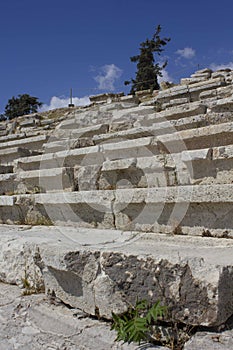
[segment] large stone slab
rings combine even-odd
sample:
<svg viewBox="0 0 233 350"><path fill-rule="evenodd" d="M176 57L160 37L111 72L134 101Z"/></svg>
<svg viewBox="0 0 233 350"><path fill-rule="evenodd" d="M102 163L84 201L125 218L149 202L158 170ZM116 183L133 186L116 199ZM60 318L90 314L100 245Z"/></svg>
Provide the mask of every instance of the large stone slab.
<svg viewBox="0 0 233 350"><path fill-rule="evenodd" d="M0 196L1 211L0 216L3 223L49 224L53 223L66 225L70 224L79 227L117 228L125 231L130 230L136 230L146 232L198 235L202 236L225 237L231 238L233 234L232 217L232 205L233 201L232 192L232 184L194 185L146 188L127 188L89 191L44 193L9 196Z"/></svg>
<svg viewBox="0 0 233 350"><path fill-rule="evenodd" d="M154 118L154 121L159 121L159 119L165 120L178 119L193 116L200 114L204 114L206 112L207 108L208 107L204 104L199 102L191 102L193 103L189 103L169 108L156 114Z"/></svg>
<svg viewBox="0 0 233 350"><path fill-rule="evenodd" d="M47 297L43 294L23 295L23 291L17 286L0 283L0 325L1 329L0 340L0 346L1 350L13 350L17 349L30 350L52 350L56 349L65 350L95 350L97 343L100 350L135 350L139 347L135 344L124 344L121 342L115 342L116 334L114 331L110 331L110 324L106 322L95 319L89 317L79 310L75 309L70 309L58 301L58 299ZM168 348L157 346L147 345L143 349L169 350Z"/></svg>
<svg viewBox="0 0 233 350"><path fill-rule="evenodd" d="M217 332L219 333L213 332L199 332L194 335L184 346L184 350L198 350L202 349L213 350L229 350L233 348L233 333L232 328L231 330L227 330L223 332Z"/></svg>
<svg viewBox="0 0 233 350"><path fill-rule="evenodd" d="M27 149L19 147L10 147L12 148L0 149L0 164L3 165L12 165L14 160L15 160L20 157L25 157L30 155L32 153Z"/></svg>
<svg viewBox="0 0 233 350"><path fill-rule="evenodd" d="M218 146L225 146L233 143L233 126L231 122L223 123L223 124L207 126L195 129L183 130L172 134L162 135L157 136L158 145L161 151L168 153L175 153L184 151L186 149L197 149Z"/></svg>
<svg viewBox="0 0 233 350"><path fill-rule="evenodd" d="M60 167L61 168L45 169L26 171L22 171L17 173L17 193L30 193L57 191L71 191L74 185L73 174L73 169Z"/></svg>
<svg viewBox="0 0 233 350"><path fill-rule="evenodd" d="M48 138L48 136L46 135L40 135L38 136L31 137L5 142L0 144L0 149L2 149L14 147L21 147L26 148L30 150L37 150L41 149L42 145L45 143Z"/></svg>
<svg viewBox="0 0 233 350"><path fill-rule="evenodd" d="M233 314L233 301L232 297L233 279L233 245L232 240L207 238L152 235L122 233L118 231L108 231L108 243L103 232L93 231L77 230L61 227L36 227L27 229L2 226L0 254L2 258L0 266L1 279L6 282L14 283L21 285L26 270L28 280L32 287L35 280L43 282L48 293L52 293L69 305L79 308L90 314L98 314L110 319L112 311L119 313L126 309L129 303L134 303L137 297L141 300L145 298L152 302L159 300L169 307L170 312L166 318L194 325L202 325L209 326L222 324Z"/></svg>

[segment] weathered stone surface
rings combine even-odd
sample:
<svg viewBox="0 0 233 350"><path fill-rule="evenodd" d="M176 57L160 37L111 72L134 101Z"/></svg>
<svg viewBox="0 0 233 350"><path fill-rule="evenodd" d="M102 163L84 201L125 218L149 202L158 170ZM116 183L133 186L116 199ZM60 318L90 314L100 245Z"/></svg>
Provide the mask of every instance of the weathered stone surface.
<svg viewBox="0 0 233 350"><path fill-rule="evenodd" d="M95 237L94 232L73 230L69 228L48 228L36 227L24 231L13 227L9 228L2 226L1 230L2 244L0 248L0 253L3 258L0 268L1 279L7 282L22 284L25 268L32 287L35 280L44 282L47 292L54 291L58 298L74 307L78 307L91 314L95 314L97 309L99 314L107 318L111 316L111 311L122 312L127 306L127 302L134 303L137 297L154 301L159 299L172 309L172 318L190 324L217 325L222 323L233 314L232 291L233 283L232 260L233 246L231 240L217 240L210 238L197 238L154 235L146 235L130 236L126 233L125 242L123 233L119 235L120 241L114 240L117 234L112 231L112 238L106 244L106 238L102 235L102 248L93 248L101 240L100 236Z"/></svg>
<svg viewBox="0 0 233 350"><path fill-rule="evenodd" d="M16 176L16 174L9 173L11 174L0 174L0 194L9 194L9 193L13 194L17 186L15 182Z"/></svg>
<svg viewBox="0 0 233 350"><path fill-rule="evenodd" d="M14 147L22 147L26 148L30 150L36 150L40 149L48 137L45 135L40 135L38 136L25 138L23 139L19 139L7 142L1 143L0 148L0 149Z"/></svg>
<svg viewBox="0 0 233 350"><path fill-rule="evenodd" d="M184 346L184 350L198 350L202 349L217 350L229 350L233 348L233 330L231 329L232 330L225 331L221 333L207 332L199 332L194 335Z"/></svg>
<svg viewBox="0 0 233 350"><path fill-rule="evenodd" d="M233 126L231 122L218 125L212 125L190 130L183 130L172 134L162 135L157 136L157 140L159 144L160 149L168 153L175 153L180 152L186 149L197 149L210 147L215 146L225 146L233 143Z"/></svg>
<svg viewBox="0 0 233 350"><path fill-rule="evenodd" d="M116 335L115 331L110 331L110 325L104 322L88 318L85 314L76 309L69 309L60 303L55 299L46 297L42 294L36 295L23 296L21 290L16 286L0 283L0 298L1 302L0 309L0 325L1 329L0 340L0 348L6 350L12 350L16 349L23 350L51 350L55 349L64 350L95 350L97 345L99 350L135 350L139 347L135 344L124 344L121 342L114 342ZM144 350L153 348L160 350L168 350L168 348L158 346L154 347L149 345L144 347Z"/></svg>
<svg viewBox="0 0 233 350"><path fill-rule="evenodd" d="M154 121L161 119L165 120L178 119L205 113L207 109L206 105L203 104L199 102L192 102L192 103L181 105L175 107L169 108L167 110L157 113L154 117Z"/></svg>
<svg viewBox="0 0 233 350"><path fill-rule="evenodd" d="M0 164L3 165L12 165L14 160L20 157L23 157L28 156L31 154L29 150L25 148L17 147L11 147L13 148L0 149Z"/></svg>
<svg viewBox="0 0 233 350"><path fill-rule="evenodd" d="M163 103L162 105L162 109L166 109L167 108L172 107L183 104L191 102L189 97L186 97L182 98L174 99L166 103Z"/></svg>
<svg viewBox="0 0 233 350"><path fill-rule="evenodd" d="M231 97L223 99L219 100L218 100L212 104L212 106L211 111L216 112L222 112L227 111L232 112L233 108L233 98Z"/></svg>
<svg viewBox="0 0 233 350"><path fill-rule="evenodd" d="M73 169L67 168L54 168L52 169L47 169L33 170L25 172L19 172L17 175L17 183L18 181L17 190L18 193L30 193L57 191L71 191L73 188L74 182Z"/></svg>
<svg viewBox="0 0 233 350"><path fill-rule="evenodd" d="M219 77L221 78L210 79L206 81L202 82L200 82L190 85L189 90L190 93L197 92L197 91L199 92L213 88L217 88L217 87L225 85L225 80L223 77Z"/></svg>
<svg viewBox="0 0 233 350"><path fill-rule="evenodd" d="M159 91L159 93L157 97L157 101L162 102L166 102L170 100L180 98L187 97L188 95L188 87L187 85L183 85L181 86L176 86L163 91Z"/></svg>

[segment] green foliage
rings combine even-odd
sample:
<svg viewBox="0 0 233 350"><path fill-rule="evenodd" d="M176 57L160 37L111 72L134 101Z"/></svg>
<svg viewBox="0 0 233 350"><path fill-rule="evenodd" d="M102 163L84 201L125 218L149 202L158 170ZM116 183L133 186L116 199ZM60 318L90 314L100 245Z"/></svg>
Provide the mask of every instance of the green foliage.
<svg viewBox="0 0 233 350"><path fill-rule="evenodd" d="M140 54L130 58L131 62L137 63L136 79L132 79L129 81L125 81L125 85L132 84L131 88L130 93L133 94L137 91L145 90L150 89L151 91L159 89L158 76L162 76L162 70L167 66L167 60L161 67L158 62L155 65L154 54L155 53L159 55L164 51L163 47L170 41L170 38L160 38L161 27L159 24L156 29L154 34L150 40L148 39L140 44Z"/></svg>
<svg viewBox="0 0 233 350"><path fill-rule="evenodd" d="M37 112L38 108L42 106L42 103L38 101L38 98L36 97L31 96L27 94L22 94L24 95L18 95L18 97L14 97L14 96L10 99L9 99L7 104L5 108L5 115L10 119L12 119L16 117L28 114Z"/></svg>
<svg viewBox="0 0 233 350"><path fill-rule="evenodd" d="M137 300L135 306L130 306L128 310L124 314L118 315L112 312L113 323L111 329L117 331L117 336L116 341L122 341L130 343L135 342L140 344L143 341L150 341L150 334L152 330L152 326L154 326L158 319L163 317L167 310L165 306L161 306L159 300L151 306L150 305L147 300Z"/></svg>

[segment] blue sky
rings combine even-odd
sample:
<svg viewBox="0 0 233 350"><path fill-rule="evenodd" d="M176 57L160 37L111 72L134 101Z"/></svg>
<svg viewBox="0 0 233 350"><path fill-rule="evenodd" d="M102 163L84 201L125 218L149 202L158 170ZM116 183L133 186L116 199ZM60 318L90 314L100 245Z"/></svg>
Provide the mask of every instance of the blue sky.
<svg viewBox="0 0 233 350"><path fill-rule="evenodd" d="M216 69L222 66L228 66L233 69L233 0L212 1L206 0L195 0L191 1L177 0L87 0L83 1L75 0L2 0L0 6L0 43L1 47L0 64L0 112L3 112L8 99L19 94L28 93L39 98L44 104L44 108L60 107L67 104L70 89L72 86L75 104L86 103L88 96L105 92L129 92L129 87L124 87L124 81L135 76L136 65L130 61L130 57L137 54L141 42L153 35L155 28L159 23L162 27L161 37L166 36L172 38L159 60L168 59L168 65L164 74L164 80L178 82L180 78L190 76L195 70L207 67Z"/></svg>

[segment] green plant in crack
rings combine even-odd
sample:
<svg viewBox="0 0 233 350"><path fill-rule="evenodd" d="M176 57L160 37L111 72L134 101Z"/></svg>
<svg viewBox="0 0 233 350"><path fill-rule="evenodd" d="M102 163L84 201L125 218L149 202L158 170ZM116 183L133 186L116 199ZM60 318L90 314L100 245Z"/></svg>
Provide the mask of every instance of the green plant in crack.
<svg viewBox="0 0 233 350"><path fill-rule="evenodd" d="M135 342L139 344L142 342L151 342L151 335L154 331L154 329L158 320L163 318L167 311L167 309L165 306L161 306L159 301L152 305L151 306L147 300L137 300L135 306L130 306L126 312L120 315L116 315L115 313L112 313L113 323L111 329L117 331L117 336L116 341L122 341L130 343Z"/></svg>

